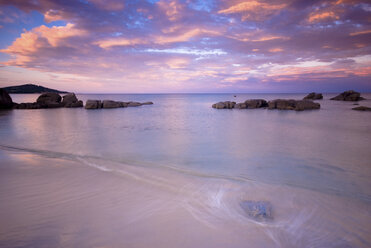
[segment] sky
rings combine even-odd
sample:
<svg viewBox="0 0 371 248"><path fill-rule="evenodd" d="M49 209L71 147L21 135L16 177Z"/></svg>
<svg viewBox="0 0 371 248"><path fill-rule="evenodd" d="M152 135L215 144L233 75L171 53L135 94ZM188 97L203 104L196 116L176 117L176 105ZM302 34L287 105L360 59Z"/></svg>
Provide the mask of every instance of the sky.
<svg viewBox="0 0 371 248"><path fill-rule="evenodd" d="M371 2L355 0L255 0L248 1L234 0L71 0L0 0L0 87L30 83L80 93L249 93L338 92L350 89L371 93Z"/></svg>

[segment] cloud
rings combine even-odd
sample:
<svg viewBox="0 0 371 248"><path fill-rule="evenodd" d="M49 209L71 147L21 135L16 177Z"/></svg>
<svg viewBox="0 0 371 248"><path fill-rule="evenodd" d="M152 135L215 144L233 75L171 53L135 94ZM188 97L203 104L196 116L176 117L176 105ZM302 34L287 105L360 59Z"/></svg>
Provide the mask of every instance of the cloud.
<svg viewBox="0 0 371 248"><path fill-rule="evenodd" d="M331 80L341 79L342 86L348 77L351 87L351 79L356 78L360 88L370 78L371 48L370 42L370 4L364 1L299 0L251 1L230 0L142 1L87 1L17 0L4 2L0 0L0 9L4 17L7 10L12 9L17 15L22 14L22 21L12 17L12 23L0 18L1 36L8 38L2 50L7 56L3 61L1 71L4 83L17 81L17 73L3 73L15 67L23 69L22 73L32 70L32 75L44 75L43 81L52 74L62 83L66 82L72 91L74 77L84 83L74 87L82 87L81 91L105 91L105 87L114 91L149 92L153 91L188 92L223 90L258 90L268 86L275 90L274 82L282 83L295 89L301 80L334 85Z"/></svg>
<svg viewBox="0 0 371 248"><path fill-rule="evenodd" d="M286 4L283 3L279 4L271 3L267 3L260 1L244 1L231 6L225 9L219 10L218 13L221 14L241 14L241 18L243 21L246 20L263 20L269 16L286 7Z"/></svg>

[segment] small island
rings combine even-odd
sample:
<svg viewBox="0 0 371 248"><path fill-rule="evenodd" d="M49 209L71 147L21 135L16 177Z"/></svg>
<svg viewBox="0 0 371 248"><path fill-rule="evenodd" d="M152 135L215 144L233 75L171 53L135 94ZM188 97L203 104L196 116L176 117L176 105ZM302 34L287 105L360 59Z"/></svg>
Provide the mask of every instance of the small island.
<svg viewBox="0 0 371 248"><path fill-rule="evenodd" d="M4 90L9 94L24 94L39 93L43 93L50 92L62 94L68 93L70 92L56 90L56 89L47 88L39 85L31 84L25 84L23 85L13 86L5 87Z"/></svg>

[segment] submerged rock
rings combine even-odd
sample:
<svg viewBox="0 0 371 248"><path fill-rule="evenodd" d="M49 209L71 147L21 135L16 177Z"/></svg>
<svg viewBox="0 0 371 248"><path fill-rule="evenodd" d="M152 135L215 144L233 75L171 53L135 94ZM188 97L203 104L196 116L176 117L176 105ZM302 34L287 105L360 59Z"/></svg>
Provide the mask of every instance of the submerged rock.
<svg viewBox="0 0 371 248"><path fill-rule="evenodd" d="M358 106L360 107L356 107L352 108L352 110L363 111L371 111L371 108L370 107L362 106Z"/></svg>
<svg viewBox="0 0 371 248"><path fill-rule="evenodd" d="M233 109L236 104L236 102L226 101L224 102L219 102L215 104L212 105L213 108L220 109Z"/></svg>
<svg viewBox="0 0 371 248"><path fill-rule="evenodd" d="M359 92L353 91L354 90L350 90L342 93L337 96L330 99L330 100L347 101L356 101L365 100L365 98L361 97Z"/></svg>
<svg viewBox="0 0 371 248"><path fill-rule="evenodd" d="M248 216L258 221L261 221L273 219L272 210L272 206L269 202L263 201L252 201L246 200L248 201L242 201L240 204L241 207L245 212Z"/></svg>
<svg viewBox="0 0 371 248"><path fill-rule="evenodd" d="M39 109L43 107L39 104L40 103L35 102L31 103L15 103L14 106L15 109Z"/></svg>
<svg viewBox="0 0 371 248"><path fill-rule="evenodd" d="M313 92L309 94L302 99L305 100L318 100L323 99L323 95L321 93L317 93Z"/></svg>
<svg viewBox="0 0 371 248"><path fill-rule="evenodd" d="M277 99L268 102L268 109L290 110L302 111L305 110L318 109L320 108L320 104L307 100L298 100L288 99L290 100L282 99Z"/></svg>
<svg viewBox="0 0 371 248"><path fill-rule="evenodd" d="M11 97L10 96L4 89L0 88L0 109L11 109L13 106L13 102Z"/></svg>
<svg viewBox="0 0 371 248"><path fill-rule="evenodd" d="M144 105L152 105L154 103L152 102L145 102L140 104Z"/></svg>

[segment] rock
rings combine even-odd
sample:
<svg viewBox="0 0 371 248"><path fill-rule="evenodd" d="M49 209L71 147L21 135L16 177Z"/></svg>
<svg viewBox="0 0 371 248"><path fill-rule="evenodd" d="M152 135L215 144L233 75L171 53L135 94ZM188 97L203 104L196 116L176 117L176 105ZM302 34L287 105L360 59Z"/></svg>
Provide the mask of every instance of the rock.
<svg viewBox="0 0 371 248"><path fill-rule="evenodd" d="M220 102L213 104L212 107L218 109L224 109L225 107L224 103L223 102Z"/></svg>
<svg viewBox="0 0 371 248"><path fill-rule="evenodd" d="M318 103L312 102L314 101L305 100L301 100L296 102L295 110L297 111L310 110L314 109L318 109L320 108L320 104Z"/></svg>
<svg viewBox="0 0 371 248"><path fill-rule="evenodd" d="M79 101L78 99L74 93L70 93L63 96L62 102L64 107L68 108L72 108L83 107L83 103L80 99Z"/></svg>
<svg viewBox="0 0 371 248"><path fill-rule="evenodd" d="M313 92L309 94L302 99L305 100L318 100L323 99L323 95L321 93L317 93Z"/></svg>
<svg viewBox="0 0 371 248"><path fill-rule="evenodd" d="M128 104L130 103L126 102L120 102L120 107L128 107Z"/></svg>
<svg viewBox="0 0 371 248"><path fill-rule="evenodd" d="M4 89L0 88L0 109L11 109L13 106L13 102L11 97L10 96Z"/></svg>
<svg viewBox="0 0 371 248"><path fill-rule="evenodd" d="M247 100L243 103L245 103L248 109L260 108L264 107L268 107L268 103L263 99L249 99L251 100Z"/></svg>
<svg viewBox="0 0 371 248"><path fill-rule="evenodd" d="M252 201L246 200L248 201L242 201L240 204L241 207L245 212L248 216L258 221L261 221L273 219L272 211L272 207L270 203L265 201Z"/></svg>
<svg viewBox="0 0 371 248"><path fill-rule="evenodd" d="M277 100L269 101L268 104L268 109L290 110L302 111L305 110L318 109L320 108L320 104L307 100L296 100L288 99L290 100L282 99L275 99Z"/></svg>
<svg viewBox="0 0 371 248"><path fill-rule="evenodd" d="M40 103L34 102L32 103L26 103L14 104L14 108L17 109L39 109L43 107L39 104Z"/></svg>
<svg viewBox="0 0 371 248"><path fill-rule="evenodd" d="M83 107L83 102L84 101L80 100L79 101L71 103L65 105L66 108L74 108Z"/></svg>
<svg viewBox="0 0 371 248"><path fill-rule="evenodd" d="M145 102L140 104L144 105L152 105L154 103L152 102Z"/></svg>
<svg viewBox="0 0 371 248"><path fill-rule="evenodd" d="M269 101L268 104L268 109L272 109L289 110L295 110L296 100L276 99L277 100Z"/></svg>
<svg viewBox="0 0 371 248"><path fill-rule="evenodd" d="M121 107L121 103L119 102L114 101L110 100L103 100L103 102L102 107L105 108L117 108Z"/></svg>
<svg viewBox="0 0 371 248"><path fill-rule="evenodd" d="M239 109L246 109L247 107L248 106L244 103L237 103L234 107L234 108Z"/></svg>
<svg viewBox="0 0 371 248"><path fill-rule="evenodd" d="M85 105L85 109L97 109L102 108L102 104L100 100L87 100Z"/></svg>
<svg viewBox="0 0 371 248"><path fill-rule="evenodd" d="M352 90L350 90L342 93L337 96L330 99L330 100L347 101L358 101L366 99L360 96L360 93L357 92Z"/></svg>
<svg viewBox="0 0 371 248"><path fill-rule="evenodd" d="M135 107L143 105L142 104L138 102L128 102L127 106L130 107Z"/></svg>
<svg viewBox="0 0 371 248"><path fill-rule="evenodd" d="M50 103L54 103L52 105L55 103L60 103L62 98L58 93L48 92L50 93L44 93L39 96L36 102L42 105L46 105L46 106L50 104Z"/></svg>
<svg viewBox="0 0 371 248"><path fill-rule="evenodd" d="M352 110L363 111L371 111L371 108L370 107L362 106L358 106L360 107L356 107L352 108Z"/></svg>
<svg viewBox="0 0 371 248"><path fill-rule="evenodd" d="M224 102L219 102L215 104L212 105L213 108L220 109L233 109L236 104L236 102L226 101Z"/></svg>

